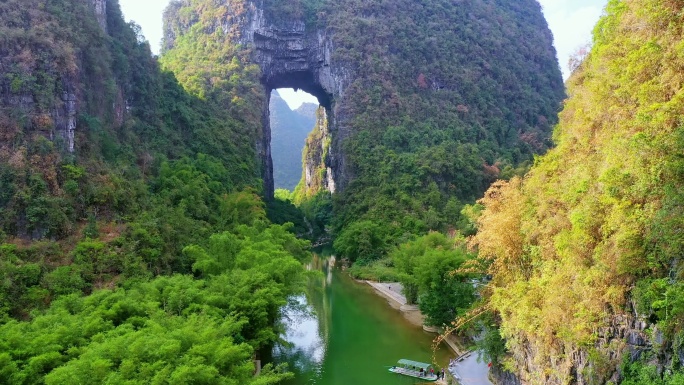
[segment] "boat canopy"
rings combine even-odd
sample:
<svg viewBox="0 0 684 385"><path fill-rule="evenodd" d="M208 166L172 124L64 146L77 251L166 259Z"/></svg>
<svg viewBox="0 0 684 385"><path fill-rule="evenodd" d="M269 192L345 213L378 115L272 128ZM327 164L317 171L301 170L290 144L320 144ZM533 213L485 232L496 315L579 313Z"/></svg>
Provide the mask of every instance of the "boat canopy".
<svg viewBox="0 0 684 385"><path fill-rule="evenodd" d="M423 368L425 370L429 369L432 365L427 363L419 362L405 359L401 359L398 361L398 365L406 366L410 366L419 368Z"/></svg>

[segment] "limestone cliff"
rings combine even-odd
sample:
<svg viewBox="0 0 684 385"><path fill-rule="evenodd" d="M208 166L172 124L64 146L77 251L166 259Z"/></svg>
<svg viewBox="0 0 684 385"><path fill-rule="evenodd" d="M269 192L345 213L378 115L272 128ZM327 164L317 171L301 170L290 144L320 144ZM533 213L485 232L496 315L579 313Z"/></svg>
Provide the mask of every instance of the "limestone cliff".
<svg viewBox="0 0 684 385"><path fill-rule="evenodd" d="M103 64L102 59L91 56L93 50L78 46L79 42L69 39L65 31L57 29L49 32L54 36L41 48L39 38L31 37L14 46L7 46L0 62L5 71L1 81L3 90L2 104L5 108L20 111L27 116L36 132L44 133L49 139L60 143L67 152L74 153L77 127L77 115L86 110L89 89L105 86L101 78L107 75L102 72L99 79L89 75L89 69ZM64 18L73 18L78 14L79 20L73 20L77 25L67 26L72 27L94 44L106 44L107 34L107 2L103 0L80 0L65 8ZM43 27L45 23L55 21L56 17L45 10L34 12L22 18L25 23L22 29L16 28L15 32L28 34ZM111 110L123 110L121 98L112 97ZM120 95L122 91L115 84L112 90L110 86L111 95ZM95 25L99 25L100 31L96 30ZM98 103L105 102L103 97ZM13 6L9 2L6 7Z"/></svg>
<svg viewBox="0 0 684 385"><path fill-rule="evenodd" d="M550 132L565 94L549 30L537 1L474 0L455 3L451 0L339 1L317 0L250 0L194 1L184 0L171 3L165 14L165 47L161 60L165 68L173 72L188 91L222 106L240 119L250 143L254 143L266 197L272 197L273 188L268 101L269 92L282 86L302 89L316 96L326 112L330 144L323 164L328 187L335 186L335 210L338 221L333 230L339 232L354 221L368 220L389 227L381 230L391 244L403 234L449 229L461 220L459 207L481 195L490 183L500 177L507 178L519 172L550 145Z"/></svg>
<svg viewBox="0 0 684 385"><path fill-rule="evenodd" d="M373 134L373 138L365 143L372 146L382 145L382 131L392 126L411 131L438 130L447 138L463 143L496 142L484 152L484 159L475 160L477 150L471 149L473 164L456 168L478 168L501 160L516 164L545 149L563 90L549 32L537 1L527 0L513 4L505 1L483 0L455 4L445 0L431 2L412 0L359 2L355 0L337 1L227 0L213 3L181 1L173 3L166 11L164 63L182 79L194 82L190 68L172 63L181 62L180 51L192 56L213 55L213 49L193 47L189 41L213 41L220 49L257 65L264 96L277 87L300 88L316 96L326 109L331 142L328 164L338 192L345 192L351 181L366 177L362 158L346 149L363 130ZM273 188L266 97L253 108L261 110L262 126L255 138L261 163L266 195L270 196ZM455 189L460 195L471 199L484 189L486 182L479 174L469 187L465 183ZM417 183L428 187L433 179L444 194L455 184L455 175L434 175ZM223 76L222 72L197 66L207 79ZM206 92L220 92L211 80L207 85L196 84ZM223 88L226 93L235 92L230 88ZM457 178L473 179L463 175Z"/></svg>
<svg viewBox="0 0 684 385"><path fill-rule="evenodd" d="M254 48L252 58L261 70L261 81L267 91L279 88L290 88L301 89L317 97L321 106L326 110L318 123L336 122L330 127L318 127L324 131L331 130L335 139L334 147L339 149L341 140L347 136L344 118L335 119L337 103L343 95L351 76L346 68L340 65L333 65L332 58L333 44L330 34L324 29L310 28L301 20L268 20L265 16L264 2L251 2L247 3L248 11L238 25L241 30L238 42ZM263 137L258 145L264 166L263 171L266 195L271 196L273 191L272 170L272 163L270 159L271 133L268 111L264 111ZM334 179L344 180L344 153L338 150L330 159L329 175L326 177L332 182L324 186L334 186ZM305 172L319 166L305 163ZM224 23L224 30L236 27ZM318 153L319 149L310 149L313 153ZM310 177L307 186L312 182Z"/></svg>
<svg viewBox="0 0 684 385"><path fill-rule="evenodd" d="M234 138L248 136L236 133L242 129L225 111L213 108L184 92L171 74L162 73L144 38L124 20L116 0L9 0L0 3L0 121L0 213L0 239L5 234L26 239L59 239L71 236L80 229L79 223L86 218L126 216L125 211L139 209L139 202L130 194L124 201L116 197L125 190L119 182L139 184L143 175L149 174L155 162L201 152L231 166L232 186L256 185L257 166L254 160L236 168L237 159L254 159L255 149Z"/></svg>
<svg viewBox="0 0 684 385"><path fill-rule="evenodd" d="M302 159L303 168L302 177L300 183L295 190L295 200L299 202L312 197L321 191L328 191L332 193L336 193L336 187L329 161L331 138L325 108L319 107L316 116L316 124L313 130L306 140L306 144Z"/></svg>
<svg viewBox="0 0 684 385"><path fill-rule="evenodd" d="M107 32L107 0L89 0L94 8L95 15L100 26L104 32Z"/></svg>
<svg viewBox="0 0 684 385"><path fill-rule="evenodd" d="M533 343L523 343L521 349L511 349L511 354L518 368L513 372L505 370L498 366L494 367L491 373L491 378L496 385L547 384L574 384L583 385L612 383L618 384L625 378L619 369L625 360L636 360L652 352L653 344L648 329L654 326L644 318L632 313L624 313L612 317L606 325L597 330L595 342L591 348L573 350L568 356L562 359L556 359L551 362L543 362L540 358L545 356L544 347L537 346ZM669 354L658 363L664 367L677 363L680 358ZM571 374L560 381L555 375L547 374L567 371Z"/></svg>
<svg viewBox="0 0 684 385"><path fill-rule="evenodd" d="M557 146L538 159L524 178L494 184L481 201L485 206L475 238L479 253L492 279L486 291L489 305L501 320L500 335L505 339L508 354L497 357L525 384L677 384L684 376L684 350L682 346L684 315L684 285L683 278L684 178L681 153L684 146L682 71L684 60L680 54L684 34L681 4L651 0L610 0L603 16L595 28L592 51L567 82L569 94L553 137Z"/></svg>
<svg viewBox="0 0 684 385"><path fill-rule="evenodd" d="M5 33L0 58L0 171L5 175L3 182L5 188L0 208L4 213L0 231L33 238L65 236L70 230L68 215L56 214L75 210L65 202L59 204L42 195L65 196L63 164L84 154L82 149L96 146L88 137L88 125L83 118L87 116L93 122L120 127L126 117L124 79L115 75L117 70L111 68L109 44L111 38L107 33L108 18L123 24L117 4L108 14L107 2L103 0L80 0L67 2L58 1L46 6L37 1L5 2L0 6ZM45 183L48 187L44 190L33 188L27 198L18 192L30 187L17 176L25 174L38 176L33 183Z"/></svg>

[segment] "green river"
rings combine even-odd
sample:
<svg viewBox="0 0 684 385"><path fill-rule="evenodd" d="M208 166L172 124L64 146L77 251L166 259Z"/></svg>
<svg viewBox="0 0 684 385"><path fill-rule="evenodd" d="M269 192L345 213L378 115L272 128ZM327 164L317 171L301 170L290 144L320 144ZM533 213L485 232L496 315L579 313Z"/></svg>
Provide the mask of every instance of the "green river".
<svg viewBox="0 0 684 385"><path fill-rule="evenodd" d="M433 353L432 342L435 335L425 332L420 328L409 323L398 310L391 308L385 299L375 294L371 286L356 282L343 272L332 266L331 259L315 258L310 269L323 271L323 276L311 278L306 295L293 300L301 306L291 306L283 311L283 322L287 331L283 338L286 342L274 346L272 360L277 363L286 362L296 377L286 385L341 385L418 384L418 380L388 372L388 368L402 358L431 363L434 356L439 367L445 366L453 353L445 346Z"/></svg>

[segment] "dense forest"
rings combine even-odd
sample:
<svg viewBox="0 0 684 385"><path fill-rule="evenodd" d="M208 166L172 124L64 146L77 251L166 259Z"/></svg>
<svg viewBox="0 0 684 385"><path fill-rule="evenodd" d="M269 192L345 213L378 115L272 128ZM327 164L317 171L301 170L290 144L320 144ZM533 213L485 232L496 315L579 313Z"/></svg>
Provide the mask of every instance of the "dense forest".
<svg viewBox="0 0 684 385"><path fill-rule="evenodd" d="M356 0L334 1L314 0L286 1L263 1L268 33L289 27L288 20L303 20L309 29L331 36L333 49L331 62L350 74L350 84L329 111L332 121L341 126L331 127L332 142L327 160L345 158L345 166L333 202L335 212L331 230L353 241L354 228L366 228L367 236L383 246L374 250L373 260L386 256L390 248L407 239L407 234L425 234L430 230L447 231L466 219L461 213L464 204L473 202L499 177L507 178L521 173L531 164L534 154L542 153L549 147L551 131L565 95L551 36L538 3L533 0L517 2L482 0L455 4L451 1L379 0L360 2ZM257 89L235 87L233 79L243 79L240 63L248 63L252 51L241 43L249 36L240 20L249 20L252 11L242 1L232 0L218 3L209 1L177 1L167 10L163 65L175 73L186 89L199 96L218 100L231 107L244 106L243 117L258 117L261 110ZM337 141L342 125L348 136ZM360 257L353 252L346 256L355 261ZM348 245L349 252L364 245ZM221 56L233 59L215 62Z"/></svg>
<svg viewBox="0 0 684 385"><path fill-rule="evenodd" d="M331 60L348 74L343 93L308 118L319 121L296 160L319 159L312 176L320 187L333 158L346 160L338 191L304 191L300 168L284 187L300 187L266 196L261 149L268 92L252 46L243 43L239 22L254 4L241 0L174 0L166 11L164 53L156 59L136 24L124 22L117 0L4 0L0 10L0 382L14 384L129 383L211 383L267 385L291 377L286 368L267 366L256 377L254 359L280 336L278 313L303 286L311 239L331 241L353 276L402 282L408 302L417 303L430 326L445 326L462 316L473 333L485 331L478 343L498 373L509 372L528 384L616 384L672 385L683 383L684 299L681 266L684 195L682 108L684 18L679 1L611 0L594 32L593 48L563 88L549 30L536 0L476 0L265 0L257 2L273 30L300 20L305 29L331 38ZM297 137L274 130L274 149ZM276 98L271 117L279 118Z"/></svg>
<svg viewBox="0 0 684 385"><path fill-rule="evenodd" d="M565 95L548 28L536 1L511 2L485 0L455 4L450 1L290 1L264 0L264 15L272 26L261 34L289 28L292 20L304 20L307 28L331 35L334 48L331 59L353 74L353 81L319 121L326 121L309 136L303 158L314 186L322 186L328 172L326 160L345 156L349 180L337 180L341 188L334 194L305 187L303 179L292 196L281 191L275 196L296 203L307 216L308 234L325 237L333 233L336 252L354 264L353 275L367 278L401 280L411 301L419 303L430 324L440 326L456 315L464 314L476 297L469 283L478 275L448 273L474 259L461 238L427 233L431 230L446 232L455 229L472 236L480 206L471 204L497 179L521 175L531 165L534 154L543 153L550 145L551 131ZM241 74L234 70L253 53L240 44L248 34L238 20L250 20L250 10L239 0L222 2L198 1L175 1L165 15L164 67L176 73L186 89L200 97L252 108L250 115L258 118L261 109L257 103L242 103L243 94L236 94L232 81L216 81ZM345 119L345 131L350 133L339 146L330 145L341 128L330 124L328 118L335 122ZM227 56L234 59L217 63L210 59ZM259 94L249 93L253 101L259 101ZM309 159L324 160L316 165L308 163Z"/></svg>
<svg viewBox="0 0 684 385"><path fill-rule="evenodd" d="M549 30L536 1L476 1L455 3L451 1L401 1L334 2L327 21L343 32L336 35L338 60L358 66L359 76L346 95L353 113L353 133L345 144L354 178L336 200L335 228L341 237L360 228L375 229L368 236L390 246L404 240L407 234L425 234L428 230L447 231L465 219L461 212L463 205L479 197L492 181L520 173L536 154L544 152L550 144L549 139L564 92ZM388 249L378 248L371 259L382 257ZM350 254L354 260L361 255Z"/></svg>
<svg viewBox="0 0 684 385"><path fill-rule="evenodd" d="M567 82L569 96L554 134L555 148L539 159L526 176L494 184L480 202L485 208L478 222L478 232L474 240L479 250L481 266L493 277L486 291L488 305L499 321L500 330L492 330L491 342L505 338L506 346L492 342L494 359L519 375L524 384L681 384L684 378L682 351L684 316L682 269L684 187L682 107L684 21L680 2L645 0L611 0L594 30L592 51Z"/></svg>
<svg viewBox="0 0 684 385"><path fill-rule="evenodd" d="M479 197L489 184L500 177L509 177L522 171L535 154L545 150L564 93L548 30L535 2L522 2L512 7L509 2L481 1L455 4L451 2L378 1L361 4L350 1L330 3L326 22L336 26L337 61L353 63L359 74L345 96L352 115L352 134L344 144L353 176L347 188L335 197L336 212L333 227L340 237L336 247L347 251L350 258L365 263L384 257L392 246L405 240L408 234L424 234L429 230L446 231L463 221L462 206ZM372 251L362 251L369 245L357 244L356 239L371 239ZM515 36L528 36L526 44ZM345 238L355 244L343 245Z"/></svg>
<svg viewBox="0 0 684 385"><path fill-rule="evenodd" d="M271 384L289 376L280 368L266 367L257 378L253 361L259 350L279 338L275 320L290 296L300 291L303 274L302 262L309 258L308 242L294 238L292 226L271 224L260 195L261 182L254 147L249 144L255 130L236 113L183 89L173 74L160 69L137 25L124 23L117 0L106 1L106 13L98 13L90 0L10 0L0 3L0 347L0 382L10 384L137 383L184 383Z"/></svg>
<svg viewBox="0 0 684 385"><path fill-rule="evenodd" d="M302 289L309 244L295 235L326 238L336 231L340 253L360 267L382 257L387 268L407 285L412 301L420 301L430 324L439 325L466 311L475 296L468 274L448 274L475 258L463 239L426 231L457 227L471 231L476 206L462 206L479 196L495 178L522 173L534 154L545 151L563 92L548 29L534 0L521 5L485 0L461 8L450 2L264 1L265 13L276 24L287 18L303 19L307 27L334 31L335 60L346 63L356 76L342 103L353 134L343 144L352 178L338 196L319 190L293 204L291 195L272 200L263 194L263 171L255 144L263 135L262 107L268 102L249 48L236 43L237 30L217 29L217 20L233 20L245 12L244 1L173 1L167 10L164 53L156 59L136 24L124 23L117 0L8 0L0 3L0 211L0 378L8 384L50 384L118 382L272 384L290 376L284 368L267 366L255 377L253 359L280 336L276 321L280 308ZM438 310L448 294L448 312Z"/></svg>

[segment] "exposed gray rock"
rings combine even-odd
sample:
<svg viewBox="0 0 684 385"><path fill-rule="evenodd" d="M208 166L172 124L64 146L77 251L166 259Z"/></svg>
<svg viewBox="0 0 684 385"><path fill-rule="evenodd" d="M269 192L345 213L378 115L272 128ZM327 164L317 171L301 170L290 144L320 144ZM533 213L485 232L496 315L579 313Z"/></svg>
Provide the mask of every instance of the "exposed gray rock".
<svg viewBox="0 0 684 385"><path fill-rule="evenodd" d="M41 127L42 133L51 140L59 139L63 145L63 149L73 154L75 146L75 135L77 122L78 102L78 98L75 91L76 87L70 81L62 81L62 86L63 92L49 109L43 110L38 107L34 96L30 93L8 94L0 99L0 103L11 107L20 111L28 117L36 117L40 115L49 114L52 123L50 127Z"/></svg>
<svg viewBox="0 0 684 385"><path fill-rule="evenodd" d="M107 30L107 0L91 0L91 4L93 5L98 22L101 27L106 34Z"/></svg>
<svg viewBox="0 0 684 385"><path fill-rule="evenodd" d="M34 106L35 101L32 94L27 93L22 94L10 94L7 100L7 104L11 106L19 108L26 111L30 110Z"/></svg>
<svg viewBox="0 0 684 385"><path fill-rule="evenodd" d="M70 92L65 91L62 96L64 116L64 120L60 118L61 122L58 121L57 129L60 133L66 144L67 151L70 153L74 153L75 144L74 142L76 126L76 117L77 109L76 107L77 99L75 94Z"/></svg>
<svg viewBox="0 0 684 385"><path fill-rule="evenodd" d="M650 325L636 314L627 313L615 315L607 321L606 326L596 331L597 340L592 349L594 353L590 355L588 349L584 348L570 352L566 352L566 356L553 363L552 367L563 368L568 368L569 383L580 385L585 385L609 382L619 383L621 376L618 370L624 356L628 355L631 360L637 360L644 352L652 350L652 343L646 330ZM514 374L498 369L492 371L493 381L498 385L516 385L539 382L539 375L543 370L535 360L536 352L532 344L525 344L526 348L517 352L514 357L518 368L523 368L521 372ZM546 377L544 384L561 384L556 378Z"/></svg>
<svg viewBox="0 0 684 385"><path fill-rule="evenodd" d="M493 366L490 370L490 376L495 385L521 385L519 378L512 373L505 370L498 366Z"/></svg>
<svg viewBox="0 0 684 385"><path fill-rule="evenodd" d="M317 97L321 106L325 107L328 125L327 129L332 141L325 166L327 170L326 183L327 189L343 189L346 183L344 154L341 150L341 142L347 135L345 118L337 113L345 91L353 78L353 73L332 59L333 45L331 36L324 30L309 29L302 20L294 20L276 25L265 18L262 1L249 1L246 5L248 10L242 17L229 17L218 22L216 28L221 28L224 33L236 33L240 44L253 46L253 59L261 68L263 89L268 97L273 89L282 88L301 89ZM268 105L264 105L262 118L264 130L260 139L256 146L262 164L265 192L267 197L272 197L274 189L270 148L271 133L268 116ZM175 38L169 30L165 36L165 41L171 43Z"/></svg>
<svg viewBox="0 0 684 385"><path fill-rule="evenodd" d="M312 135L307 140L307 144L306 155L304 159L304 179L306 191L314 193L321 189L329 191L333 193L337 190L331 167L326 165L328 160L326 158L329 151L328 146L331 140L326 113L326 109L321 107L317 114L316 126ZM320 169L325 169L325 174L322 178L318 173Z"/></svg>

